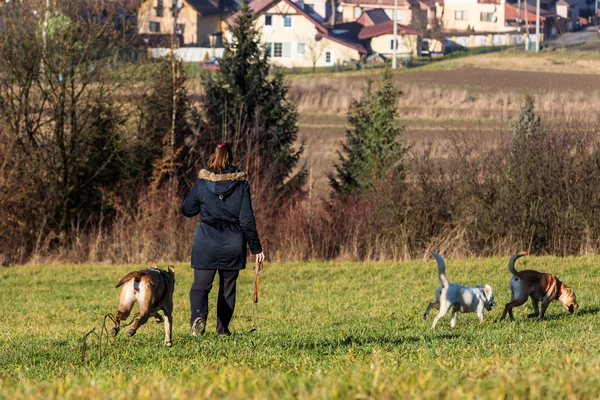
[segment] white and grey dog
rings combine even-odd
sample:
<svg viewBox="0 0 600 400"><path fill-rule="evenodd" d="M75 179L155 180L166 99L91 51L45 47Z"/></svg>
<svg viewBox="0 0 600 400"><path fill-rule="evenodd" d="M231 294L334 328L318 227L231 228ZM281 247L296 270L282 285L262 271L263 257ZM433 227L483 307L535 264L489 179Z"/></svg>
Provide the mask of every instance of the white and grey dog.
<svg viewBox="0 0 600 400"><path fill-rule="evenodd" d="M460 312L464 313L475 312L482 322L484 319L484 308L490 311L492 307L496 305L492 289L489 285L482 286L478 285L474 287L464 286L449 282L445 274L445 262L441 255L435 252L431 252L437 262L439 279L442 286L437 289L434 301L429 304L423 316L426 321L431 308L440 309L433 322L432 329L434 329L439 319L443 317L452 308L451 322L450 323L451 327L455 327L457 313Z"/></svg>

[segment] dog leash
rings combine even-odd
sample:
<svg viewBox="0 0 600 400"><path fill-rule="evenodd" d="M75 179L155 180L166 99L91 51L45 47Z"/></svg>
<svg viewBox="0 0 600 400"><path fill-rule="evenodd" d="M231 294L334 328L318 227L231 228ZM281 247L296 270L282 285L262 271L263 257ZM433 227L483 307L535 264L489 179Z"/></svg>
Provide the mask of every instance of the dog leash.
<svg viewBox="0 0 600 400"><path fill-rule="evenodd" d="M253 332L257 330L257 324L256 313L255 308L258 308L259 290L259 275L263 268L263 263L256 262L253 268L254 272L254 283L253 288L252 305L253 323L254 321L253 329L249 332Z"/></svg>
<svg viewBox="0 0 600 400"><path fill-rule="evenodd" d="M94 335L98 340L100 350L100 354L98 359L95 365L99 365L105 355L106 349L108 345L109 335L108 329L106 325L107 319L109 319L116 324L115 317L110 313L103 316L103 323L99 333L96 332L96 328L94 328L84 335L82 341L82 363L85 363L87 350L88 349L87 342L88 337ZM122 323L120 326L124 328L132 324L139 315L137 312L128 323Z"/></svg>

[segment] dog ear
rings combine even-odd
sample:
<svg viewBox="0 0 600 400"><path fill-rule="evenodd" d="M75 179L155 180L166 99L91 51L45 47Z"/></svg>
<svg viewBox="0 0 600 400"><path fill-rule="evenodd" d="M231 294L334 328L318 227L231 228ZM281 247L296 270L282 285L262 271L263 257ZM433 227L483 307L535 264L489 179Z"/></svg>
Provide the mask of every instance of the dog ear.
<svg viewBox="0 0 600 400"><path fill-rule="evenodd" d="M484 288L484 293L485 291L486 295L488 295L492 294L492 289L490 285L486 284Z"/></svg>
<svg viewBox="0 0 600 400"><path fill-rule="evenodd" d="M170 265L168 267L168 272L174 275L175 274L175 270L174 266Z"/></svg>

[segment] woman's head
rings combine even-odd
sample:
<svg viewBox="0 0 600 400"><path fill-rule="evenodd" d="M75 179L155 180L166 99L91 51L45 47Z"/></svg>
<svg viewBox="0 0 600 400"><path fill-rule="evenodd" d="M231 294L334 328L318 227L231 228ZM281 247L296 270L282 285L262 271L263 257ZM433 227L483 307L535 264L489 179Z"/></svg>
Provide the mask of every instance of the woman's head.
<svg viewBox="0 0 600 400"><path fill-rule="evenodd" d="M214 153L210 157L208 163L208 169L216 173L221 173L225 170L231 165L232 161L232 153L231 146L225 142L221 142L217 147Z"/></svg>

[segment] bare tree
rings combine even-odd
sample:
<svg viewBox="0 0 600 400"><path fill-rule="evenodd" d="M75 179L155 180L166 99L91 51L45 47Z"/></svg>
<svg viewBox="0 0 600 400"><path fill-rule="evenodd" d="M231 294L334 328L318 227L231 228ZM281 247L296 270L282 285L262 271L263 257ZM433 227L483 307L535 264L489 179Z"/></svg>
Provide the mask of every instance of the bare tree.
<svg viewBox="0 0 600 400"><path fill-rule="evenodd" d="M323 41L315 36L304 35L299 38L299 43L303 43L305 47L305 57L309 59L312 65L313 72L317 71L316 70L316 65L323 54L324 50Z"/></svg>
<svg viewBox="0 0 600 400"><path fill-rule="evenodd" d="M27 195L29 214L20 224L26 227L24 234L36 236L33 241L50 245L54 240L64 244L71 226L79 221L90 221L101 201L100 188L110 182L120 170L121 130L126 120L123 103L115 101L116 95L128 81L119 75L127 50L132 51L129 21L122 15L126 5L120 1L105 1L53 0L51 5L45 0L31 0L27 2L10 2L4 9L4 31L0 38L0 127L0 141L8 151L2 165L13 165L18 161L17 154L28 154L21 172L30 171L19 180L26 180L31 191ZM4 190L7 180L0 178L0 194ZM32 246L32 237L22 239L27 242Z"/></svg>

